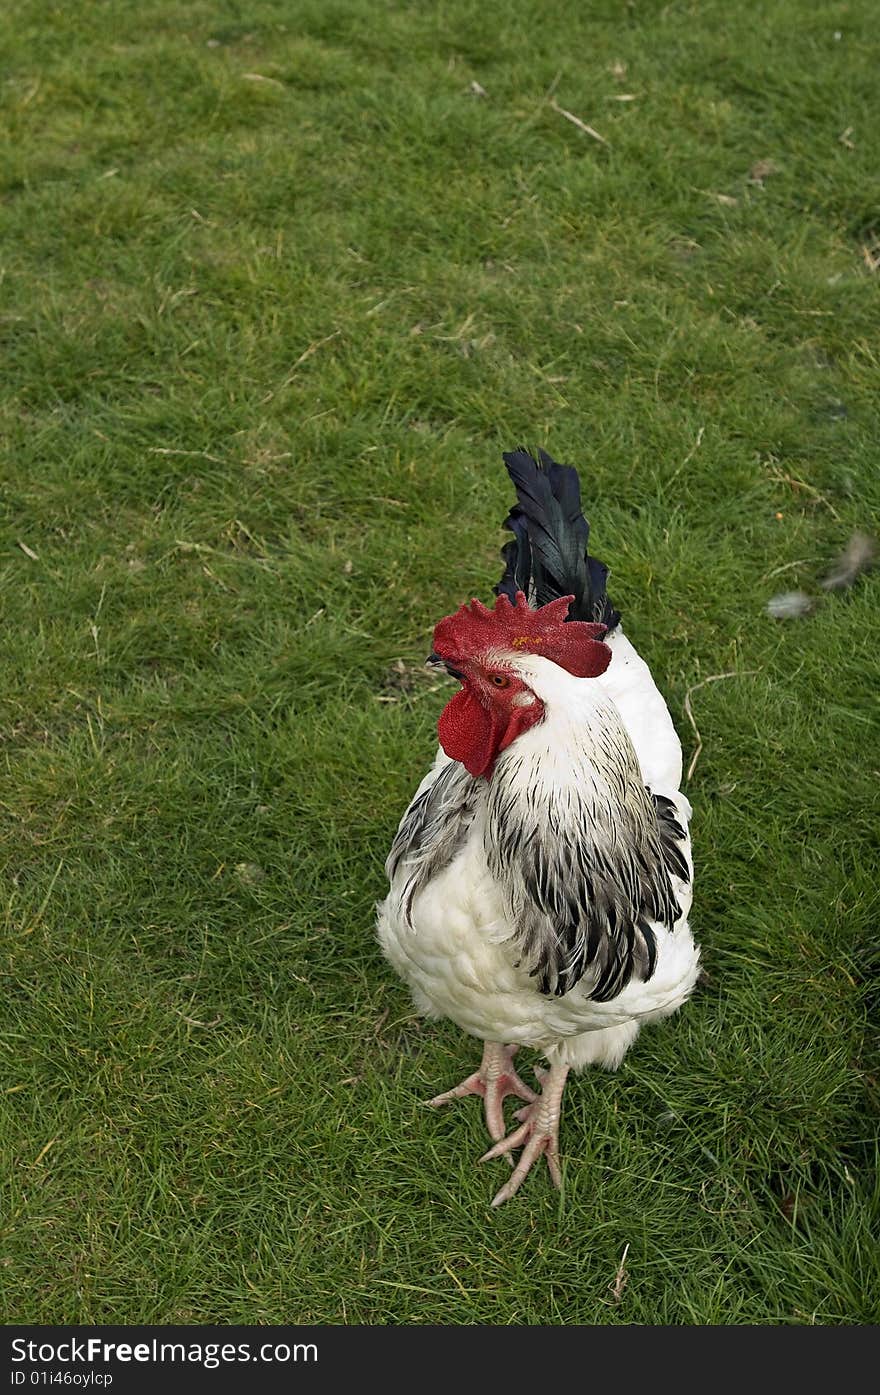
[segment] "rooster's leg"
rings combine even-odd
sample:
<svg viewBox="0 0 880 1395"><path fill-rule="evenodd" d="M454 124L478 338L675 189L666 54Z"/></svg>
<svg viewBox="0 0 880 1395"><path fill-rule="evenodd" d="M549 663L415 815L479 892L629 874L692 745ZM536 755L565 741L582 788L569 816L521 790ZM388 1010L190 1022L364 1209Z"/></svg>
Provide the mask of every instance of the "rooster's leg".
<svg viewBox="0 0 880 1395"><path fill-rule="evenodd" d="M558 1187L562 1186L559 1164L558 1131L562 1096L569 1068L565 1065L553 1064L547 1072L540 1072L542 1087L541 1096L516 1114L523 1121L520 1127L490 1149L480 1160L485 1161L508 1154L512 1149L523 1147L522 1154L510 1178L494 1197L491 1206L497 1207L512 1196L517 1191L533 1164L541 1153L545 1153L552 1181Z"/></svg>
<svg viewBox="0 0 880 1395"><path fill-rule="evenodd" d="M518 1075L512 1064L517 1047L495 1042L486 1042L480 1068L456 1087L431 1099L429 1103L434 1106L471 1094L482 1095L487 1128L493 1140L503 1140L505 1132L502 1102L506 1096L512 1094L530 1104L537 1101L538 1097Z"/></svg>

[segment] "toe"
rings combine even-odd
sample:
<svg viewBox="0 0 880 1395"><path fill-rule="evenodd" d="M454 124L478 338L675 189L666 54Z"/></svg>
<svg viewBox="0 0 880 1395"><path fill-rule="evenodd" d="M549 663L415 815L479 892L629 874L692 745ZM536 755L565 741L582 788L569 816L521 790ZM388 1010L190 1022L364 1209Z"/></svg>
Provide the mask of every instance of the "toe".
<svg viewBox="0 0 880 1395"><path fill-rule="evenodd" d="M496 1194L491 1203L492 1208L496 1208L514 1195L521 1185L535 1161L546 1148L547 1140L543 1138L535 1138L531 1139L525 1148L519 1161L507 1183Z"/></svg>
<svg viewBox="0 0 880 1395"><path fill-rule="evenodd" d="M483 1162L492 1160L501 1156L522 1145L526 1140L530 1132L528 1124L524 1124L518 1129L498 1142L483 1155L478 1161Z"/></svg>

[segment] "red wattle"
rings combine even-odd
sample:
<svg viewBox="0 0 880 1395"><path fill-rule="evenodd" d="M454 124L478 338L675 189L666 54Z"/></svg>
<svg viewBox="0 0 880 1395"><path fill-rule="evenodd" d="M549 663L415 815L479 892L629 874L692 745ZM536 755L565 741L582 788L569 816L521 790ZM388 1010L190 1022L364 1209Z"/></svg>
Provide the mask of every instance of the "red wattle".
<svg viewBox="0 0 880 1395"><path fill-rule="evenodd" d="M486 708L465 686L450 701L441 714L438 725L439 741L447 755L461 762L472 776L490 778L497 756L514 741L516 737L539 721L544 715L544 706L538 699L528 707L513 708L505 715Z"/></svg>
<svg viewBox="0 0 880 1395"><path fill-rule="evenodd" d="M440 743L447 755L461 762L472 776L477 777L490 773L503 734L484 706L466 688L462 688L445 707L439 719L438 730Z"/></svg>

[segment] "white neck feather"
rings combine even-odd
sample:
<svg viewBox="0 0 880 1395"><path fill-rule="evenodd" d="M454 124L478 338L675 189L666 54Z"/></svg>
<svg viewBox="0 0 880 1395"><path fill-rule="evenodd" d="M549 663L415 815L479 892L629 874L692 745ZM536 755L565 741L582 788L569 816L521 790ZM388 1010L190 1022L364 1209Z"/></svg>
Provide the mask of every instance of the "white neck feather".
<svg viewBox="0 0 880 1395"><path fill-rule="evenodd" d="M537 774L545 791L569 789L574 797L592 802L601 793L604 803L610 795L609 784L622 794L621 786L634 780L643 785L639 762L616 707L596 679L575 677L546 659L530 654L517 661L517 671L545 706L544 718L518 737L504 754L510 770L519 765L523 779L533 786Z"/></svg>

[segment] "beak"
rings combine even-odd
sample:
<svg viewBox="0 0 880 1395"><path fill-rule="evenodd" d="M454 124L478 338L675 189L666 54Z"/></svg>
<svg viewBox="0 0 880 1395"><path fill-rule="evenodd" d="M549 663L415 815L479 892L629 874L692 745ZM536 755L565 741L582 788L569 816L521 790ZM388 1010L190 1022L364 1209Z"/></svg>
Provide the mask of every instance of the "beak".
<svg viewBox="0 0 880 1395"><path fill-rule="evenodd" d="M464 682L464 675L458 670L434 651L427 656L426 665L437 668L441 668L445 670L447 674L461 682Z"/></svg>

